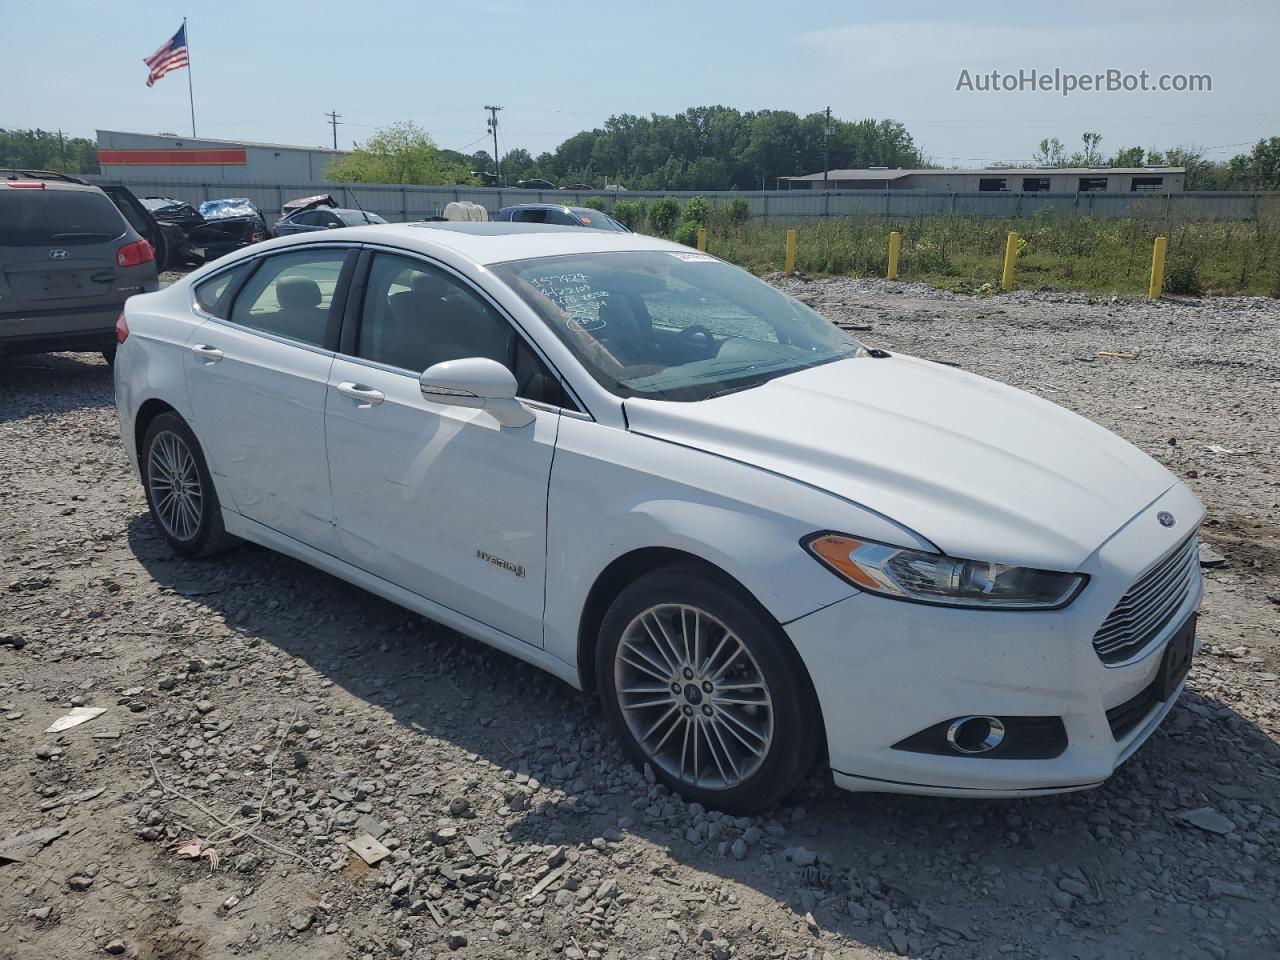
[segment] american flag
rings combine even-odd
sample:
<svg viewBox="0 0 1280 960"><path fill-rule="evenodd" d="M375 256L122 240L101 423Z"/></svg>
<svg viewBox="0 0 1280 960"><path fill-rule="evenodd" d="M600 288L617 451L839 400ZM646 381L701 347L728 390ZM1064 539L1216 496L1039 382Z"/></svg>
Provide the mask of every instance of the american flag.
<svg viewBox="0 0 1280 960"><path fill-rule="evenodd" d="M159 79L174 70L188 66L188 54L184 22L176 34L149 57L144 60L150 71L146 86L151 87Z"/></svg>

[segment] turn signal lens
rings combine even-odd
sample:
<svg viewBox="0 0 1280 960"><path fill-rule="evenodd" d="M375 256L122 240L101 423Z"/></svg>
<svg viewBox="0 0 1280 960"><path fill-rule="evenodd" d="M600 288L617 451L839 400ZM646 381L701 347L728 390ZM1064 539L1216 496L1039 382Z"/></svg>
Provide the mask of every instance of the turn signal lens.
<svg viewBox="0 0 1280 960"><path fill-rule="evenodd" d="M129 331L124 311L122 311L117 320L115 326L115 332L117 344L123 344L128 337Z"/></svg>
<svg viewBox="0 0 1280 960"><path fill-rule="evenodd" d="M991 609L1057 609L1070 603L1088 580L1084 575L1056 572L983 561L967 560L831 533L819 533L802 542L808 551L837 574L861 589L892 598L933 604Z"/></svg>

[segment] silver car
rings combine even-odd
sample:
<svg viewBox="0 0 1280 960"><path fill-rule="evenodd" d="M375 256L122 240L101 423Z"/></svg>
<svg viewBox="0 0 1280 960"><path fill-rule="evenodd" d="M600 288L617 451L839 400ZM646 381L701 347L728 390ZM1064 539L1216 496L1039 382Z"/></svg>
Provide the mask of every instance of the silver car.
<svg viewBox="0 0 1280 960"><path fill-rule="evenodd" d="M97 350L113 361L116 345L116 322L129 296L159 289L154 247L133 228L110 198L98 187L53 174L19 172L0 180L0 355L65 350Z"/></svg>

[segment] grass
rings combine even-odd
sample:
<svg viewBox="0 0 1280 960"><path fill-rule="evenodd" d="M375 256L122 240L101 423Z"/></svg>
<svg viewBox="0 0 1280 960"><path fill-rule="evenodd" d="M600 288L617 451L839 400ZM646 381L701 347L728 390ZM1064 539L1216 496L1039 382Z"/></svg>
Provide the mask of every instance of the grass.
<svg viewBox="0 0 1280 960"><path fill-rule="evenodd" d="M1166 293L1246 294L1280 296L1280 209L1279 205L1253 222L1220 222L1132 219L1102 219L1044 215L1018 221L936 215L907 219L859 217L792 223L756 221L734 224L715 210L708 231L708 251L762 275L783 270L787 226L798 228L797 270L811 276L885 277L889 231L902 232L899 278L958 292L981 293L997 291L1007 234L1015 230L1023 240L1016 265L1016 287L1024 289L1076 291L1138 295L1147 292L1153 240L1159 234L1167 236Z"/></svg>

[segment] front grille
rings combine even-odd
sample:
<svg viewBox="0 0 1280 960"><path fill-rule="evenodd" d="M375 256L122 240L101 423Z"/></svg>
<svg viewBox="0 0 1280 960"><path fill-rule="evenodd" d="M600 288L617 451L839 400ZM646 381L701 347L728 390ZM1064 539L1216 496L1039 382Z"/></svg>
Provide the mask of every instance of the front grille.
<svg viewBox="0 0 1280 960"><path fill-rule="evenodd" d="M1193 533L1138 580L1121 599L1094 635L1093 646L1099 657L1105 664L1115 664L1129 659L1149 644L1167 625L1184 601L1199 574L1198 551L1198 537Z"/></svg>

